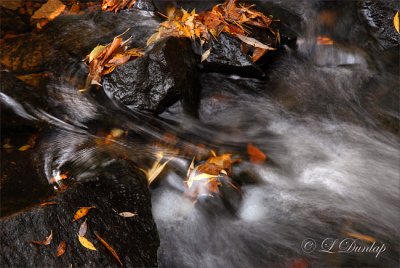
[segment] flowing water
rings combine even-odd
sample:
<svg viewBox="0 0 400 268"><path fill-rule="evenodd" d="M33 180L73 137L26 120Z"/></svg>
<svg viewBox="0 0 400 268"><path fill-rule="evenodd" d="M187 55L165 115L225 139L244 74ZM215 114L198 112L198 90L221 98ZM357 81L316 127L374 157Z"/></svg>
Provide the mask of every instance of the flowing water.
<svg viewBox="0 0 400 268"><path fill-rule="evenodd" d="M205 73L201 75L202 94L198 120L185 114L178 103L156 118L123 109L100 92L92 94L81 94L65 83L54 84L47 90L51 106L61 108L50 114L30 104L19 102L2 93L2 101L13 107L16 112L29 120L43 120L53 126L40 137L39 148L32 165L49 179L66 169L78 180L89 178L101 164L121 155L143 166L154 156L154 142L163 141L166 132L178 138L177 149L189 151L200 144L219 153L230 152L241 156L243 162L234 166L232 178L240 187L240 192L225 187L221 196L200 196L196 202L184 195L184 180L192 155L178 154L152 189L153 212L160 236L159 262L161 267L308 267L399 267L400 176L400 160L398 131L399 109L399 53L397 49L382 54L368 30L367 24L362 20L356 2L276 1L281 7L281 11L295 12L301 20L294 28L298 36L296 48L285 47L283 55L265 69L268 79L264 81L231 75ZM264 164L254 164L247 160L245 151L248 143L254 144L268 155L269 160ZM130 131L125 138L106 146L98 146L112 127ZM323 35L334 40L333 44L318 44L316 40ZM258 3L267 10L269 4ZM360 250L364 245L369 245L370 249ZM351 244L355 240L358 249Z"/></svg>

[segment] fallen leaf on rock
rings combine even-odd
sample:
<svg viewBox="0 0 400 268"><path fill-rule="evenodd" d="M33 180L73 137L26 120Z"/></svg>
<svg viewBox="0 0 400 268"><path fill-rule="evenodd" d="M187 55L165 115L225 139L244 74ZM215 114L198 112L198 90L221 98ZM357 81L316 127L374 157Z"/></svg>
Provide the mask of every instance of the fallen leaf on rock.
<svg viewBox="0 0 400 268"><path fill-rule="evenodd" d="M127 212L122 212L118 214L121 215L119 216L125 217L127 218L136 216L138 215L137 213Z"/></svg>
<svg viewBox="0 0 400 268"><path fill-rule="evenodd" d="M57 248L57 254L56 252L57 257L59 257L63 255L65 253L67 244L65 243L67 242L64 241L60 242L60 243Z"/></svg>
<svg viewBox="0 0 400 268"><path fill-rule="evenodd" d="M263 162L267 159L266 155L258 148L250 143L247 146L247 153L249 154L250 158L250 160L252 163L259 164Z"/></svg>
<svg viewBox="0 0 400 268"><path fill-rule="evenodd" d="M201 62L205 61L210 55L211 51L211 48L207 50L202 54L201 58Z"/></svg>
<svg viewBox="0 0 400 268"><path fill-rule="evenodd" d="M81 237L78 233L78 239L81 244L81 245L90 250L96 251L97 250L91 242L86 238L82 236Z"/></svg>
<svg viewBox="0 0 400 268"><path fill-rule="evenodd" d="M393 19L393 24L397 32L400 32L399 19L399 12L397 11Z"/></svg>
<svg viewBox="0 0 400 268"><path fill-rule="evenodd" d="M42 6L42 7L35 11L31 18L34 19L47 19L51 20L55 18L61 14L65 9L66 7L61 1L57 0L48 0L48 2Z"/></svg>
<svg viewBox="0 0 400 268"><path fill-rule="evenodd" d="M239 34L236 34L236 38L237 37L243 42L247 44L256 48L259 48L267 50L275 50L277 49L264 44L253 38Z"/></svg>
<svg viewBox="0 0 400 268"><path fill-rule="evenodd" d="M334 43L333 39L329 38L331 37L323 36L318 36L316 40L316 43L319 45L333 45Z"/></svg>
<svg viewBox="0 0 400 268"><path fill-rule="evenodd" d="M49 245L51 242L53 237L52 230L50 234L48 237L47 236L45 240L41 241L31 241L31 243L41 245Z"/></svg>
<svg viewBox="0 0 400 268"><path fill-rule="evenodd" d="M351 232L346 232L346 235L350 237L358 239L364 241L372 243L376 241L376 239L370 236L362 234Z"/></svg>
<svg viewBox="0 0 400 268"><path fill-rule="evenodd" d="M93 208L95 208L95 206L90 206L92 207L82 207L76 211L75 215L74 216L73 221L74 221L78 220L87 215L89 211Z"/></svg>
<svg viewBox="0 0 400 268"><path fill-rule="evenodd" d="M252 55L252 60L253 62L257 62L268 50L261 48L256 47L254 50L253 54Z"/></svg>
<svg viewBox="0 0 400 268"><path fill-rule="evenodd" d="M114 257L120 264L122 267L123 265L116 251L103 239L95 232L94 233L97 238L110 252Z"/></svg>
<svg viewBox="0 0 400 268"><path fill-rule="evenodd" d="M44 202L39 205L43 207L45 206L54 205L58 204L59 203L52 201L47 201L49 202Z"/></svg>
<svg viewBox="0 0 400 268"><path fill-rule="evenodd" d="M79 229L78 234L80 236L85 236L87 231L87 219L85 219L85 220L81 225Z"/></svg>
<svg viewBox="0 0 400 268"><path fill-rule="evenodd" d="M87 84L95 84L100 85L101 77L110 73L118 66L143 55L144 54L142 50L137 48L127 49L126 43L129 39L125 41L119 36L116 36L110 44L104 45L98 45L87 55L85 59L89 65L89 71Z"/></svg>

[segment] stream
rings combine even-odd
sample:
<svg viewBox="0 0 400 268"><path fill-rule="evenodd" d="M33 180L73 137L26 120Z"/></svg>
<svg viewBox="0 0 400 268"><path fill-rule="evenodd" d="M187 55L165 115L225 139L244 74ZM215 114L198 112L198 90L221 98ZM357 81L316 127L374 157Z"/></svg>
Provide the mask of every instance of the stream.
<svg viewBox="0 0 400 268"><path fill-rule="evenodd" d="M303 1L256 2L257 7L266 11L272 4L279 7L277 16L283 21L285 12L297 15L290 18L301 20L291 28L298 38L294 47L285 46L280 57L262 68L267 76L264 80L214 72L200 74L201 95L197 118L187 114L179 101L157 116L132 111L112 100L101 90L82 93L69 83L58 81L47 85L46 101L52 108L49 113L29 97L16 98L1 92L1 100L27 122L46 122L38 135L37 146L25 159L21 159L21 152L8 152L2 147L2 170L13 171L13 161L21 165L17 170L18 176L30 176L31 180L10 181L2 177L2 215L8 215L27 208L54 194L61 187L47 182L67 170L75 181L84 181L91 177L101 165L121 157L146 168L155 160L156 143L166 142L165 133L176 138L174 148L179 150L155 183L150 186L153 215L160 238L158 257L159 267L398 267L400 255L398 224L400 220L399 59L399 46L383 50L363 15L369 10L356 1ZM195 202L186 196L183 181L195 151L199 144L218 153L232 153L241 157L241 163L233 166L232 180L240 186L238 191L224 185L220 195L200 195ZM264 164L251 163L246 155L246 146L251 142L269 157ZM32 133L31 129L22 127L18 133L3 131L2 138L13 138L14 145L23 146ZM78 64L64 68L64 75L76 80L84 79L85 70ZM122 129L128 133L125 137L107 145L105 136L112 129ZM332 45L318 42L321 36L333 41ZM183 2L188 5L203 7L200 2ZM360 250L369 244L372 248ZM37 170L38 176L29 174Z"/></svg>

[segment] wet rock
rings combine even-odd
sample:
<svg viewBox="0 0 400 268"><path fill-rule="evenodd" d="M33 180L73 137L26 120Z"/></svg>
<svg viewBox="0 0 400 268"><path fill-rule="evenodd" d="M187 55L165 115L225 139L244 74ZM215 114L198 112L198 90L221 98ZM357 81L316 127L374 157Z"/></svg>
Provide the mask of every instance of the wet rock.
<svg viewBox="0 0 400 268"><path fill-rule="evenodd" d="M178 100L181 99L185 109L191 113L196 113L199 90L196 82L197 78L195 66L195 59L190 40L183 38L165 38L151 46L144 56L119 67L112 73L103 79L103 87L106 93L121 103L134 110L155 113L160 113Z"/></svg>
<svg viewBox="0 0 400 268"><path fill-rule="evenodd" d="M395 29L393 25L393 18L396 13L396 11L400 9L400 5L398 1L359 1L359 5L362 16L367 23L372 33L379 43L383 49L387 49L396 47L399 48L399 43L398 34Z"/></svg>
<svg viewBox="0 0 400 268"><path fill-rule="evenodd" d="M96 238L93 232L96 232L113 247L118 254L125 267L157 267L157 249L159 245L159 239L151 212L150 195L147 186L147 181L140 171L126 163L115 163L107 166L107 170L95 177L90 181L75 184L65 191L52 199L50 199L58 204L44 207L38 206L0 220L1 249L0 262L2 267L70 267L118 267L118 263L101 243ZM98 251L92 251L85 248L78 242L77 233L83 220L72 222L73 215L81 206L95 206L86 217L88 226L88 230L85 237L91 241ZM44 240L50 233L54 234L50 246L34 245L29 241L38 240ZM61 241L65 241L67 245L65 254L60 257L56 257L57 247ZM121 217L116 212L136 212L138 216L127 218Z"/></svg>
<svg viewBox="0 0 400 268"><path fill-rule="evenodd" d="M50 70L56 73L62 73L72 65L79 63L96 45L109 43L113 38L129 29L125 36L132 36L131 47L144 47L148 38L154 31L158 25L158 20L154 17L149 15L147 11L131 10L126 10L118 13L110 12L100 12L78 15L59 16L55 20L48 23L40 32L27 34L7 41L0 49L1 55L1 64L6 68L13 71L37 72L45 70Z"/></svg>
<svg viewBox="0 0 400 268"><path fill-rule="evenodd" d="M250 77L263 78L265 75L263 71L256 65L252 62L250 57L242 52L241 47L241 41L229 34L222 33L217 40L212 40L209 45L204 46L204 48L201 48L198 43L194 43L195 51L200 55L210 48L212 49L210 55L202 64L203 71L209 72L232 73Z"/></svg>
<svg viewBox="0 0 400 268"><path fill-rule="evenodd" d="M152 0L137 0L135 4L134 3L134 8L141 10L150 11L156 11L156 7L154 5Z"/></svg>

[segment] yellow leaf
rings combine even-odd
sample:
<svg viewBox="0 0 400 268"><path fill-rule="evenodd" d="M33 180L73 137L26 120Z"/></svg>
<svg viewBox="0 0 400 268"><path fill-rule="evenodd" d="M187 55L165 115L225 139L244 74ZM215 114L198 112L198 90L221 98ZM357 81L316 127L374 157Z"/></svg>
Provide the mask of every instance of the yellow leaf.
<svg viewBox="0 0 400 268"><path fill-rule="evenodd" d="M393 23L395 28L397 32L400 32L399 21L399 12L397 11L393 19Z"/></svg>
<svg viewBox="0 0 400 268"><path fill-rule="evenodd" d="M201 58L201 62L202 62L208 58L210 56L211 48L207 50L202 54Z"/></svg>
<svg viewBox="0 0 400 268"><path fill-rule="evenodd" d="M31 148L31 145L24 145L22 146L17 150L21 151L25 151Z"/></svg>
<svg viewBox="0 0 400 268"><path fill-rule="evenodd" d="M151 169L147 170L141 169L146 175L149 184L151 184L157 177L162 171L168 162L172 160L172 158L171 158L162 164L160 164L161 161L163 157L163 155L164 154L160 153L158 154L157 155L157 159L155 163L153 165Z"/></svg>
<svg viewBox="0 0 400 268"><path fill-rule="evenodd" d="M91 207L82 207L77 211L76 212L74 216L73 221L75 221L87 215L90 210L91 209L96 207L93 206Z"/></svg>
<svg viewBox="0 0 400 268"><path fill-rule="evenodd" d="M97 250L94 246L89 240L82 236L77 235L78 237L78 239L81 244L81 245L90 250L96 251Z"/></svg>
<svg viewBox="0 0 400 268"><path fill-rule="evenodd" d="M198 181L212 178L218 177L218 175L211 175L206 173L202 173L200 174L195 176L191 178L190 176L189 178L186 182L189 188L191 187L194 181Z"/></svg>
<svg viewBox="0 0 400 268"><path fill-rule="evenodd" d="M61 1L57 0L49 0L37 10L35 12L32 16L31 18L34 19L47 19L51 20L58 16L59 15L64 11L66 7Z"/></svg>
<svg viewBox="0 0 400 268"><path fill-rule="evenodd" d="M95 232L94 233L98 239L110 252L114 257L120 264L122 267L123 265L116 251L103 239Z"/></svg>
<svg viewBox="0 0 400 268"><path fill-rule="evenodd" d="M99 45L97 46L90 52L89 57L89 63L99 55L99 54L107 47L103 45Z"/></svg>

